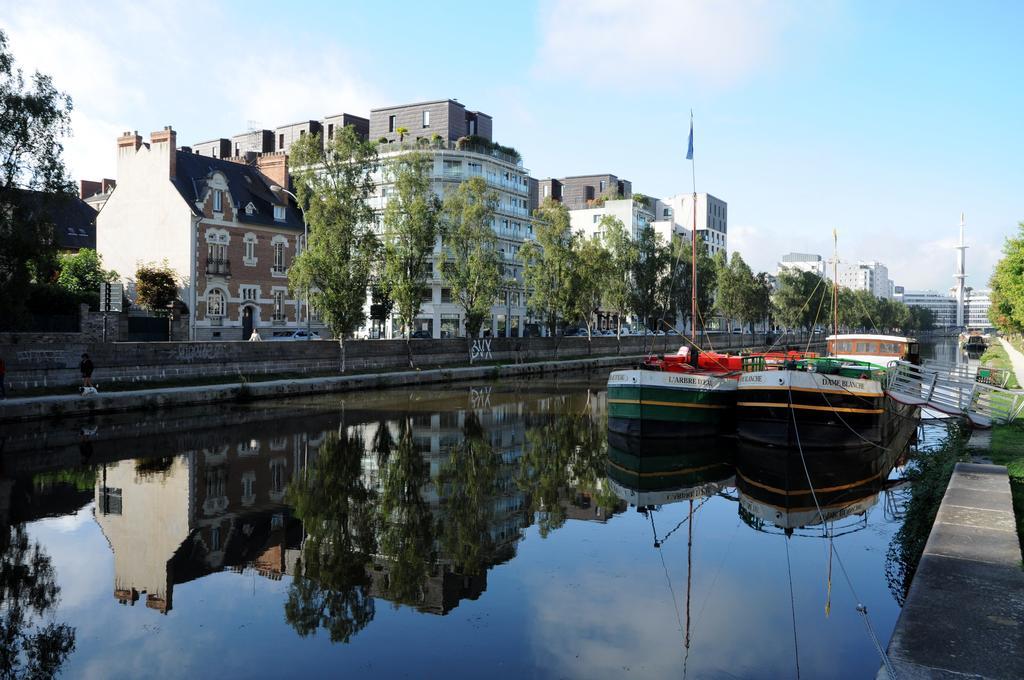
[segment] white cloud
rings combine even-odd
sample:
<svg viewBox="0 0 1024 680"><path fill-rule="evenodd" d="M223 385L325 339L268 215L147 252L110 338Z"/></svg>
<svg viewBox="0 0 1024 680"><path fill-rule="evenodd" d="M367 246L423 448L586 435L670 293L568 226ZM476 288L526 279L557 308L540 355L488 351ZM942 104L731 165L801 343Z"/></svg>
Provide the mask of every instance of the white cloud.
<svg viewBox="0 0 1024 680"><path fill-rule="evenodd" d="M786 29L797 17L820 8L754 0L727 0L684 2L677 0L559 0L541 5L540 28L540 49L534 71L540 76L581 79L595 85L631 84L637 86L661 83L672 90L679 77L688 77L704 84L728 85L772 64L777 58Z"/></svg>

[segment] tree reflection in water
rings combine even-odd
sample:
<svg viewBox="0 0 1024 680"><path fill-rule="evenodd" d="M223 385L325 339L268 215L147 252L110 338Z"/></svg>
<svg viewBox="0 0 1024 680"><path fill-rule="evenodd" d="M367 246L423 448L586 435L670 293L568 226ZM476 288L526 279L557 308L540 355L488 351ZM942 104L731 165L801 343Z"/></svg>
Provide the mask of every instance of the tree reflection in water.
<svg viewBox="0 0 1024 680"><path fill-rule="evenodd" d="M575 405L566 397L561 398L565 413L551 415L541 424L527 429L525 450L520 462L518 481L520 488L529 494L531 501L530 510L536 517L541 537L562 526L566 519L566 503L576 503L578 497L585 495L610 513L619 501L603 483L607 452L606 415L595 419L590 411L590 391L586 401L583 405Z"/></svg>
<svg viewBox="0 0 1024 680"><path fill-rule="evenodd" d="M333 642L347 642L373 619L375 612L367 566L375 550L374 510L375 492L364 484L362 473L362 459L365 449L363 437L356 432L328 435L320 448L314 463L289 486L288 496L297 517L302 520L306 534L300 565L290 587L285 608L286 619L300 635L307 636L322 627L328 631Z"/></svg>
<svg viewBox="0 0 1024 680"><path fill-rule="evenodd" d="M38 543L31 544L22 525L0 528L0 677L7 678L23 677L48 678L57 674L66 658L75 649L75 629L67 625L51 622L41 626L37 620L53 609L59 600L60 589L55 580L55 573L49 556L44 553Z"/></svg>
<svg viewBox="0 0 1024 680"><path fill-rule="evenodd" d="M492 564L495 544L490 531L496 519L495 500L501 491L498 481L501 460L475 412L469 411L465 416L462 441L452 448L448 460L438 476L439 495L442 499L442 513L438 523L441 551L457 573L476 576L482 573Z"/></svg>
<svg viewBox="0 0 1024 680"><path fill-rule="evenodd" d="M382 585L383 595L397 606L401 604L418 604L423 600L424 586L435 566L433 515L422 493L430 478L430 468L416 444L411 423L407 417L398 420L398 435L393 445L388 451L376 450L381 477L381 494L377 507L379 547L381 555L387 562L387 575Z"/></svg>

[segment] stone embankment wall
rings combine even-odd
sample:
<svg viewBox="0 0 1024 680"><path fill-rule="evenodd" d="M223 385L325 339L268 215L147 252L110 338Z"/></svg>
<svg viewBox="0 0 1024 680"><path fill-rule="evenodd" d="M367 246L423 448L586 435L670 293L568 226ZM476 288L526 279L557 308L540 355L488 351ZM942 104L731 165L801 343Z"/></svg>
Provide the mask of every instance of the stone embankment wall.
<svg viewBox="0 0 1024 680"><path fill-rule="evenodd" d="M78 369L81 353L88 352L95 364L94 381L105 389L140 383L231 378L340 372L341 356L339 345L334 341L262 342L186 342L100 343L77 340L11 343L0 337L0 355L7 364L7 388L14 393L28 389L72 387L81 383ZM485 362L541 361L586 356L611 356L620 352L615 337L594 338L590 348L586 338L564 338L493 338L474 341L472 363L466 339L412 340L410 344L416 368L429 368ZM406 343L402 340L346 341L346 367L348 372L401 369L409 367ZM650 351L672 353L685 341L675 336L622 337L621 355L635 355ZM752 347L762 338L731 336L711 336L711 345L718 349Z"/></svg>

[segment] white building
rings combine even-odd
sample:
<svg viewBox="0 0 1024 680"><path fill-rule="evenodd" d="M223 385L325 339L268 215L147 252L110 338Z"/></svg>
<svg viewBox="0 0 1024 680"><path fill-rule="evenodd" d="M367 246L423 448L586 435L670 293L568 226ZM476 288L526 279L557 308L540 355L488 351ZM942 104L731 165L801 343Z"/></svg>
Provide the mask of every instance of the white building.
<svg viewBox="0 0 1024 680"><path fill-rule="evenodd" d="M937 328L953 328L956 324L956 298L948 294L930 290L920 291L905 290L902 294L897 293L895 299L902 302L908 306L917 306L931 310L934 316L934 323Z"/></svg>
<svg viewBox="0 0 1024 680"><path fill-rule="evenodd" d="M966 299L966 322L968 327L973 328L991 328L993 325L989 317L989 311L991 303L990 299L991 293L991 289L972 289L968 288Z"/></svg>
<svg viewBox="0 0 1024 680"><path fill-rule="evenodd" d="M871 292L875 297L889 299L892 295L892 286L888 276L887 266L879 262L859 262L855 264L848 264L840 263L838 269L838 282L840 286L855 290L865 290Z"/></svg>
<svg viewBox="0 0 1024 680"><path fill-rule="evenodd" d="M823 260L821 255L815 254L790 252L782 257L782 261L777 264L777 274L781 272L783 268L793 269L810 272L815 274L820 277L825 276L825 268L826 262Z"/></svg>
<svg viewBox="0 0 1024 680"><path fill-rule="evenodd" d="M707 246L709 254L713 256L720 252L727 252L727 236L728 230L727 203L707 193L697 193L696 226L699 238L703 239ZM683 193L664 199L657 200L655 206L655 220L662 222L673 222L685 229L687 237L694 222L694 195L690 193ZM670 227L663 227L665 231L669 231ZM673 233L676 227L672 227Z"/></svg>
<svg viewBox="0 0 1024 680"><path fill-rule="evenodd" d="M653 212L645 205L630 198L625 199L609 200L602 205L583 209L569 210L572 230L583 233L587 238L603 237L602 220L607 216L617 218L624 226L630 237L635 240L639 238L641 232L651 226L659 233L664 243L668 243L672 222L659 222L655 221Z"/></svg>
<svg viewBox="0 0 1024 680"><path fill-rule="evenodd" d="M430 155L433 161L432 184L438 196L454 190L461 182L474 177L483 178L499 197L493 222L507 279L519 282L500 293L489 321L485 321L482 332L498 337L517 337L522 335L527 321L526 297L521 285L522 267L517 257L524 240L533 238L533 223L531 215L528 172L519 160L501 151L479 148L471 150L454 148L444 144L438 147L416 147L416 151ZM438 258L441 252L441 242L439 238L434 250L429 298L425 298L419 314L413 323L413 331L428 331L433 338L464 337L463 310L453 299L449 288L444 285ZM380 322L368 321L369 327L363 330L373 337L400 337L397 317L393 316L381 329ZM384 211L391 185L379 171L376 177L377 193L371 202L376 211ZM391 158L409 150L397 143L380 147L382 166Z"/></svg>

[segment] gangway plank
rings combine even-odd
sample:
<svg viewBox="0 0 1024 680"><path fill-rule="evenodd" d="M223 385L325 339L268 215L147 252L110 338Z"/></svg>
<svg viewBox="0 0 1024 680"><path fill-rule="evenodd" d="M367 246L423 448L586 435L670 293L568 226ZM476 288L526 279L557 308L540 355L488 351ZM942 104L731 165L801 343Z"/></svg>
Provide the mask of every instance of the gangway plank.
<svg viewBox="0 0 1024 680"><path fill-rule="evenodd" d="M917 405L953 416L964 417L975 427L986 428L996 424L1005 424L1019 417L1024 408L1024 391L1014 390L978 381L977 377L958 370L949 371L946 367L934 365L920 366L903 361L894 361L889 367L886 391L891 398L904 403Z"/></svg>

